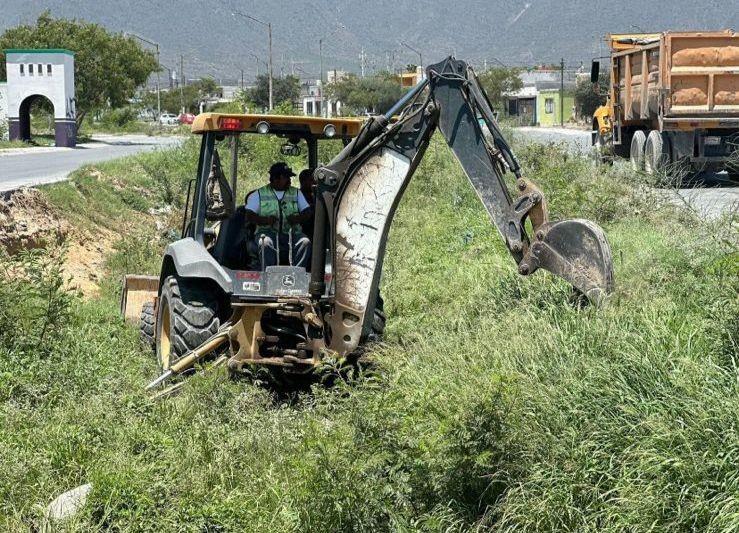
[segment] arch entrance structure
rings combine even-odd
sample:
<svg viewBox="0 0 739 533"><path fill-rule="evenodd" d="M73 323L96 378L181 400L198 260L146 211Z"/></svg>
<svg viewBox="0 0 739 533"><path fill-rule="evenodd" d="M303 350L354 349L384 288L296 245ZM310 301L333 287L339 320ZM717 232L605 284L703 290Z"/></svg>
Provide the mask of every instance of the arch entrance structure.
<svg viewBox="0 0 739 533"><path fill-rule="evenodd" d="M27 141L31 138L30 115L31 104L42 96L52 103L54 113L55 145L63 147L74 147L76 143L76 115L74 73L74 52L63 49L5 49L7 80L7 109L9 136L10 140L20 140Z"/></svg>

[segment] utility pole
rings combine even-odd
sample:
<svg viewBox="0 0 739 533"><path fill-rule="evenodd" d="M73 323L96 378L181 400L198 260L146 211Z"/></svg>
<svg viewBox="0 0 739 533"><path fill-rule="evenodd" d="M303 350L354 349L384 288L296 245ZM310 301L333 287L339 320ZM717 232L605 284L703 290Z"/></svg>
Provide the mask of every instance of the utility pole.
<svg viewBox="0 0 739 533"><path fill-rule="evenodd" d="M244 70L242 67L241 72L241 90L244 91Z"/></svg>
<svg viewBox="0 0 739 533"><path fill-rule="evenodd" d="M267 26L268 32L269 66L268 64L269 76L268 84L269 88L269 110L272 111L273 107L273 61L272 38L272 27L271 22L265 22L250 15L245 14L235 10L232 15L237 15L246 18L263 25Z"/></svg>
<svg viewBox="0 0 739 533"><path fill-rule="evenodd" d="M255 59L256 65L256 71L257 79L260 75L260 63L267 65L267 64L260 60L260 59L257 55L250 52L249 51L249 55L250 55Z"/></svg>
<svg viewBox="0 0 739 533"><path fill-rule="evenodd" d="M172 75L172 69L163 64L160 65L160 66L165 69L166 69L168 73L169 83L169 87L171 90L173 86Z"/></svg>
<svg viewBox="0 0 739 533"><path fill-rule="evenodd" d="M365 76L365 54L364 47L362 47L361 50L360 61L361 77L364 78Z"/></svg>
<svg viewBox="0 0 739 533"><path fill-rule="evenodd" d="M323 116L324 107L323 96L323 64L322 47L322 43L323 39L321 38L319 41L319 52L320 72L319 95L319 100L321 107L321 116Z"/></svg>
<svg viewBox="0 0 739 533"><path fill-rule="evenodd" d="M161 105L160 82L160 69L161 71L160 56L159 45L160 44L156 43L157 69L157 79L156 83L157 99L157 117L158 121L161 116Z"/></svg>
<svg viewBox="0 0 739 533"><path fill-rule="evenodd" d="M268 25L269 51L269 110L272 111L273 107L273 66L272 43L272 27L270 22Z"/></svg>
<svg viewBox="0 0 739 533"><path fill-rule="evenodd" d="M183 113L185 112L184 95L185 75L184 72L184 57L181 53L180 62L180 74L181 78L180 87L181 112Z"/></svg>
<svg viewBox="0 0 739 533"><path fill-rule="evenodd" d="M563 126L564 124L564 117L563 113L564 105L564 71L565 63L563 58L561 58L560 71L561 69L560 84L560 90L559 94L560 98L560 125Z"/></svg>

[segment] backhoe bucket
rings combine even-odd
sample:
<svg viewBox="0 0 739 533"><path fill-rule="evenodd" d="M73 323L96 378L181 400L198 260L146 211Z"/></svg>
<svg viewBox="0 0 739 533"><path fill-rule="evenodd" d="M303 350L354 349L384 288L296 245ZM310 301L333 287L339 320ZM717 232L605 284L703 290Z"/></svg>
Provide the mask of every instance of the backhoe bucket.
<svg viewBox="0 0 739 533"><path fill-rule="evenodd" d="M583 219L568 220L546 223L536 231L536 240L531 244L530 251L519 264L519 271L523 274L528 274L539 268L545 269L569 282L592 302L598 305L613 289L613 267L610 247L602 229L591 221Z"/></svg>
<svg viewBox="0 0 739 533"><path fill-rule="evenodd" d="M143 304L148 301L154 301L157 297L159 285L159 276L133 275L125 275L123 282L123 288L121 296L121 303L120 307L121 313L126 321L133 323L139 322Z"/></svg>

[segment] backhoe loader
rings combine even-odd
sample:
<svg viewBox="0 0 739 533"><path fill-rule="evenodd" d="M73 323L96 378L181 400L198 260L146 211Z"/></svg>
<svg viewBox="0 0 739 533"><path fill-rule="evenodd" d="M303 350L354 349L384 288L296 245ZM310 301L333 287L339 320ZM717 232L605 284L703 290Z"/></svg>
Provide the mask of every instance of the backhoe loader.
<svg viewBox="0 0 739 533"><path fill-rule="evenodd" d="M527 276L542 268L564 279L591 301L599 304L613 288L611 251L602 228L587 220L549 221L545 197L533 182L525 178L496 121L493 109L472 68L463 61L450 57L427 68L425 78L401 98L386 114L372 117L350 134L344 124L343 136L352 139L330 163L314 170L316 204L310 268L286 264L255 268L258 263L243 246L244 220L238 209L219 222L217 234L206 224L212 220L209 189L216 138L279 129L281 117L207 113L197 116L191 131L202 136L198 173L183 226L182 238L166 247L160 274L150 282L142 325L154 333L154 345L163 373L146 387L153 390L207 358L237 374L259 365L293 376L309 375L327 359L351 364L363 343L382 327L381 300L378 289L389 228L397 206L435 131L440 131L456 157L517 264L519 274ZM303 119L316 121L312 126L336 133L336 126L323 119ZM516 191L512 194L503 178L508 171L514 174Z"/></svg>

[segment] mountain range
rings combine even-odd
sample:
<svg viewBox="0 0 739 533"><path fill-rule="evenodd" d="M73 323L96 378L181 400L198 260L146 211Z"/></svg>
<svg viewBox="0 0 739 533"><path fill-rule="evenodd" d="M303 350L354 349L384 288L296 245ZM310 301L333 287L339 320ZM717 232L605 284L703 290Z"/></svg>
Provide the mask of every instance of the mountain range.
<svg viewBox="0 0 739 533"><path fill-rule="evenodd" d="M451 53L478 66L498 64L517 66L558 63L562 57L571 68L607 52L603 40L605 33L691 29L739 28L739 0L623 0L615 1L593 0L380 0L360 2L356 0L210 0L39 0L2 0L0 30L20 24L32 23L41 11L48 9L54 16L85 19L101 24L113 31L133 32L160 44L162 64L178 73L181 59L187 77L209 75L222 79L240 79L242 69L247 80L252 80L257 72L265 72L268 55L267 26L249 18L272 24L274 74L294 74L303 78L317 78L322 65L324 71L338 69L369 73L384 69L394 70L409 64L436 62Z"/></svg>

